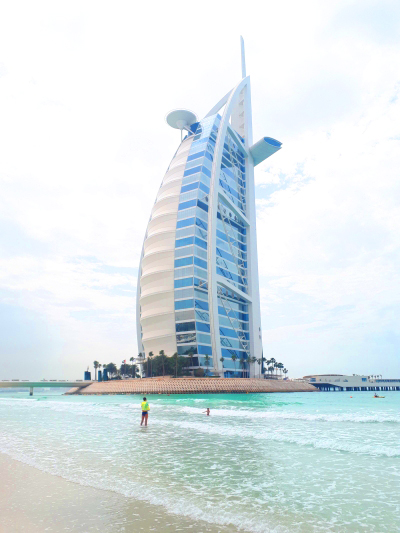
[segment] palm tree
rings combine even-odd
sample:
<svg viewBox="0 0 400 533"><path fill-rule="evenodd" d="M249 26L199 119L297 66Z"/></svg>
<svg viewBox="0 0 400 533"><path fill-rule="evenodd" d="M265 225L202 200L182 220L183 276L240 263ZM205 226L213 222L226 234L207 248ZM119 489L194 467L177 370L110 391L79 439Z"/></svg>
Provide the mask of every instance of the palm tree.
<svg viewBox="0 0 400 533"><path fill-rule="evenodd" d="M209 371L208 367L210 362L210 358L211 359L209 355L205 355L205 364L207 368L207 375Z"/></svg>
<svg viewBox="0 0 400 533"><path fill-rule="evenodd" d="M286 377L286 375L288 372L289 371L285 368L284 367L283 372L285 375Z"/></svg>
<svg viewBox="0 0 400 533"><path fill-rule="evenodd" d="M163 376L165 376L165 368L164 364L165 360L165 354L164 350L160 350L159 354L161 357L163 372Z"/></svg>
<svg viewBox="0 0 400 533"><path fill-rule="evenodd" d="M271 375L272 378L272 373L274 369L274 368L271 364L268 368L268 370Z"/></svg>
<svg viewBox="0 0 400 533"><path fill-rule="evenodd" d="M190 351L188 355L189 359L190 359L191 367L193 367L193 355L194 355L192 351Z"/></svg>
<svg viewBox="0 0 400 533"><path fill-rule="evenodd" d="M283 363L279 363L278 366L278 367L280 371L281 376L282 378L282 371L284 368L284 367Z"/></svg>
<svg viewBox="0 0 400 533"><path fill-rule="evenodd" d="M276 361L275 358L271 358L269 362L270 366L272 366L272 368L271 375L272 373L273 372Z"/></svg>
<svg viewBox="0 0 400 533"><path fill-rule="evenodd" d="M134 362L135 358L133 356L128 360L130 360L132 368L132 375L133 379L135 377Z"/></svg>
<svg viewBox="0 0 400 533"><path fill-rule="evenodd" d="M150 361L150 377L152 377L152 358L154 355L152 351L150 351L148 355L148 357Z"/></svg>
<svg viewBox="0 0 400 533"><path fill-rule="evenodd" d="M244 377L244 372L246 363L246 359L242 356L240 359L240 364L242 368L242 377Z"/></svg>
<svg viewBox="0 0 400 533"><path fill-rule="evenodd" d="M236 355L232 355L231 358L234 363L235 373L236 375L236 363L237 357Z"/></svg>
<svg viewBox="0 0 400 533"><path fill-rule="evenodd" d="M261 367L260 376L261 378L261 373L265 373L264 363L265 359L263 355L263 351L262 353L261 360Z"/></svg>
<svg viewBox="0 0 400 533"><path fill-rule="evenodd" d="M96 377L97 369L99 366L99 365L98 361L94 361L93 364L95 370L94 372L94 376L96 382Z"/></svg>
<svg viewBox="0 0 400 533"><path fill-rule="evenodd" d="M259 380L261 377L261 368L262 358L260 358L256 359L256 360L259 366Z"/></svg>
<svg viewBox="0 0 400 533"><path fill-rule="evenodd" d="M220 361L222 364L222 369L224 369L224 362L225 358L222 356L221 355ZM223 371L222 372L223 374Z"/></svg>
<svg viewBox="0 0 400 533"><path fill-rule="evenodd" d="M179 353L175 352L172 357L173 357L173 358L175 362L175 376L177 379L177 374L178 368L177 370L178 360L178 354Z"/></svg>
<svg viewBox="0 0 400 533"><path fill-rule="evenodd" d="M117 374L117 368L115 364L113 363L109 363L106 367L107 372L111 375Z"/></svg>
<svg viewBox="0 0 400 533"><path fill-rule="evenodd" d="M257 358L253 356L249 359L249 362L254 365L257 361ZM249 368L249 379L250 377L250 366ZM254 373L255 375L255 372Z"/></svg>

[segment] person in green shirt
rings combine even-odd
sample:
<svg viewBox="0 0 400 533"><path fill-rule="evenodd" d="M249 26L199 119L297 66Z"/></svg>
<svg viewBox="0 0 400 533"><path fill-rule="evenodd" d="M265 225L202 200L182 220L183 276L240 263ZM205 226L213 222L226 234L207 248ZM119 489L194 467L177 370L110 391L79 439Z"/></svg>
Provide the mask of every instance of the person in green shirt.
<svg viewBox="0 0 400 533"><path fill-rule="evenodd" d="M141 426L143 425L143 422L145 422L145 426L147 426L148 418L148 414L150 410L149 404L148 403L146 397L143 397L143 400L141 404L142 413Z"/></svg>

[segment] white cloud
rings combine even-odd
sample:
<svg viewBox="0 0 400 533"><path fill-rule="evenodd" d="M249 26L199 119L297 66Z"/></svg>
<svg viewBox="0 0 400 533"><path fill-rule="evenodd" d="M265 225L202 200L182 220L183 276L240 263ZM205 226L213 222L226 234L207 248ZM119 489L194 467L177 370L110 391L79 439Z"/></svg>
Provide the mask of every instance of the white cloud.
<svg viewBox="0 0 400 533"><path fill-rule="evenodd" d="M258 172L257 179L259 184L271 184L270 176L281 176L282 188L274 182L275 191L259 203L258 229L260 244L260 271L263 287L264 321L266 348L269 352L284 349L288 365L300 373L304 365L304 358L298 361L296 347L286 348L291 344L283 339L296 336L300 330L303 343L307 342L309 348L307 369L317 365L320 371L369 371L370 360L365 357L369 337L373 335L380 340L375 348L375 368L386 363L381 351L399 351L398 340L387 347L387 336L398 336L398 315L400 311L400 236L400 189L399 178L400 158L400 86L396 85L375 100L374 105L357 116L336 124L328 131L318 131L300 136L282 152L276 168L272 159L266 173ZM391 363L386 369L396 373L397 364ZM346 345L340 355L337 359L337 345ZM295 170L299 164L302 169L301 180ZM282 316L277 320L277 310L284 308ZM316 323L321 330L316 343ZM355 335L358 340L356 348L352 339Z"/></svg>
<svg viewBox="0 0 400 533"><path fill-rule="evenodd" d="M74 379L93 358L121 360L136 352L134 309L135 274L149 213L163 175L178 143L178 135L165 125L164 116L171 107L189 107L202 116L239 80L239 33L246 38L248 72L252 75L255 140L266 133L283 140L283 149L257 172L260 247L260 264L265 350L284 355L288 367L299 373L327 369L332 360L338 361L336 369L356 371L380 371L362 367L362 359L340 358L347 339L355 354L363 351L368 333L378 335L370 360L378 364L390 341L378 337L396 332L399 234L398 187L399 120L398 89L399 39L393 24L381 25L390 12L395 21L399 11L396 2L336 2L329 4L311 1L264 4L249 2L245 13L241 2L203 2L201 10L183 1L144 3L119 2L111 6L92 2L14 2L2 7L0 22L0 181L0 287L5 311L13 322L11 308L33 316L42 332L31 344L27 317L18 330L27 344L15 344L11 332L0 357L12 372L16 353L27 362L33 359L40 372L61 370ZM392 374L396 369L389 355L385 361Z"/></svg>

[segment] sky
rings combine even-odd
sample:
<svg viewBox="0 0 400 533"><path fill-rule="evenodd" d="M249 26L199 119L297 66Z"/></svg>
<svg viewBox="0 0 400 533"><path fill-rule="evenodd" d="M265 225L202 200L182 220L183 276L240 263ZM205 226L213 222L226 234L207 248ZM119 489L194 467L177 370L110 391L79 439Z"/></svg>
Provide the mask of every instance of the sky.
<svg viewBox="0 0 400 533"><path fill-rule="evenodd" d="M239 35L245 38L247 70L251 77L254 141L265 135L281 140L283 149L255 169L257 220L264 356L284 362L291 378L313 373L360 373L400 377L400 3L396 1L238 1L100 2L88 1L4 2L0 9L0 379L78 379L93 361L118 363L137 355L135 305L138 264L146 226L160 183L179 142L179 132L168 127L164 118L169 109L190 108L201 118L241 79Z"/></svg>

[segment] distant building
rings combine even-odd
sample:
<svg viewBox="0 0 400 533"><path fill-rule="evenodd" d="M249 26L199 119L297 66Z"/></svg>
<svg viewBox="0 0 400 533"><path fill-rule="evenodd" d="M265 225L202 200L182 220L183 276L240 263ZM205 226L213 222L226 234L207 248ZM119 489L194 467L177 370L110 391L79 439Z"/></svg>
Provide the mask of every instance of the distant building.
<svg viewBox="0 0 400 533"><path fill-rule="evenodd" d="M210 373L224 377L249 377L255 374L254 364L249 364L249 360L262 357L262 348L255 210L254 167L281 148L281 143L266 136L253 145L250 88L250 80L245 72L244 49L242 40L242 80L218 102L202 120L198 121L194 114L186 110L175 110L167 115L167 122L173 127L181 130L181 142L170 164L159 189L146 231L139 270L137 298L137 327L139 352L157 355L161 349L170 357L176 352L180 355L189 356L191 368L201 367Z"/></svg>
<svg viewBox="0 0 400 533"><path fill-rule="evenodd" d="M303 379L323 391L333 391L337 390L346 391L370 391L395 390L400 391L400 379L384 379L381 377L368 376L362 375L349 375L329 374L327 375L312 375L304 376Z"/></svg>

